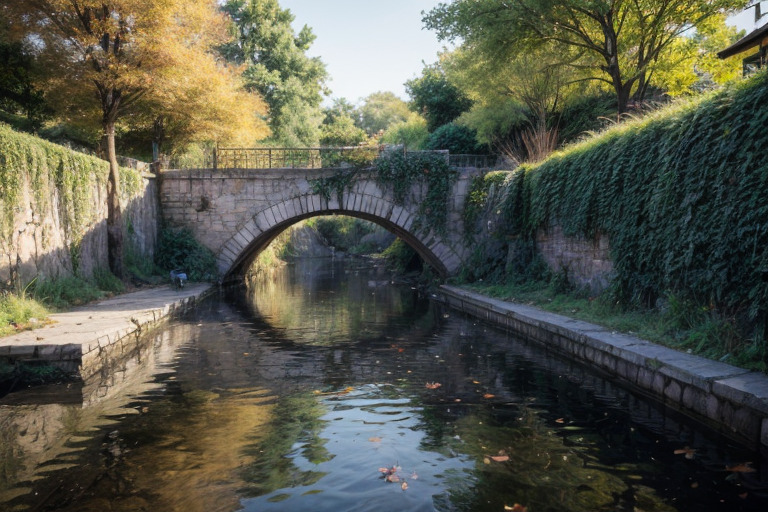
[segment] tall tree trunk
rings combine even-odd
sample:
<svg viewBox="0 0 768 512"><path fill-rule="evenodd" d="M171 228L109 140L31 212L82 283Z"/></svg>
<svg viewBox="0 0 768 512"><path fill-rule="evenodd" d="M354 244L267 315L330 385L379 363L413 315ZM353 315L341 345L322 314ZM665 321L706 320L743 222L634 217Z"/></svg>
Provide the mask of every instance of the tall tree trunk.
<svg viewBox="0 0 768 512"><path fill-rule="evenodd" d="M115 146L115 122L107 119L104 123L104 135L106 143L107 157L109 164L109 172L107 184L107 226L108 260L110 271L119 278L123 279L123 244L122 213L120 203L120 192L119 169Z"/></svg>

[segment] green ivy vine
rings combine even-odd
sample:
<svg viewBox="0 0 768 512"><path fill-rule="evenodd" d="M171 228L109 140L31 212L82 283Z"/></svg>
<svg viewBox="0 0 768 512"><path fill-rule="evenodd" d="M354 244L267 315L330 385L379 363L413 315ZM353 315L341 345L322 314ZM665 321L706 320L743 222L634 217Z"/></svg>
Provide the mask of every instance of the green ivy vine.
<svg viewBox="0 0 768 512"><path fill-rule="evenodd" d="M567 235L590 238L603 233L609 236L615 273L612 292L621 303L654 306L658 300L674 296L695 302L765 338L768 329L768 185L768 74L764 73L697 101L667 109L645 119L616 127L597 138L566 149L537 165L520 167L506 180L503 205L504 231L508 238L521 237L532 241L537 229L559 224ZM476 184L466 214L471 220L482 203L486 184Z"/></svg>
<svg viewBox="0 0 768 512"><path fill-rule="evenodd" d="M13 227L17 217L28 205L22 204L24 189L28 188L38 219L53 216L53 208L57 206L75 271L78 263L81 242L89 225L95 222L96 200L93 193L99 188L105 186L108 172L108 163L100 159L80 153L26 134L16 132L0 122L0 242L9 247L13 236ZM120 168L123 198L135 196L141 189L142 178L138 172L132 169Z"/></svg>
<svg viewBox="0 0 768 512"><path fill-rule="evenodd" d="M444 155L430 152L407 153L391 152L383 155L375 162L376 182L384 188L392 191L395 203L402 206L408 198L408 195L416 185L424 185L426 189L424 198L419 202L418 215L415 224L442 234L446 231L451 191L458 177L458 172L450 167Z"/></svg>
<svg viewBox="0 0 768 512"><path fill-rule="evenodd" d="M419 203L418 216L415 222L416 227L421 226L441 234L445 233L451 190L458 176L458 172L450 168L444 155L430 152L409 153L405 155L400 152L390 152L382 155L373 162L373 177L379 186L392 192L395 203L403 206L414 186L420 184L425 186L425 196ZM310 181L313 193L318 194L328 202L335 194L341 204L344 194L350 190L361 171L372 169L359 166L339 171L332 175Z"/></svg>

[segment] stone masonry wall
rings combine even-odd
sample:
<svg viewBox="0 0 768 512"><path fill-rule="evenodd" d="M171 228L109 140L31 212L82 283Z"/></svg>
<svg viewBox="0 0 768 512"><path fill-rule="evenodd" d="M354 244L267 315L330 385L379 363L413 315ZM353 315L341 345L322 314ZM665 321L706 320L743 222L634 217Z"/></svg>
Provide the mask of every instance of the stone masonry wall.
<svg viewBox="0 0 768 512"><path fill-rule="evenodd" d="M76 270L78 275L88 278L99 268L108 269L106 221L106 187L94 179L89 191L92 204L91 217L79 243L72 243L73 237L61 211L61 200L55 184L51 182L44 192L53 206L47 214L41 212L42 208L37 202L29 182L22 183L21 198L13 220L13 233L11 239L0 247L0 287L22 286L34 279L47 279L72 275ZM153 257L158 226L159 210L156 183L153 174L143 173L141 185L135 194L126 194L122 199L125 248L142 258Z"/></svg>
<svg viewBox="0 0 768 512"><path fill-rule="evenodd" d="M585 239L581 237L567 237L560 226L554 226L544 230L538 230L536 238L536 245L538 253L546 262L553 272L566 272L570 282L578 287L590 289L595 292L605 289L609 282L613 272L613 263L610 258L610 249L608 237L602 234L594 239Z"/></svg>

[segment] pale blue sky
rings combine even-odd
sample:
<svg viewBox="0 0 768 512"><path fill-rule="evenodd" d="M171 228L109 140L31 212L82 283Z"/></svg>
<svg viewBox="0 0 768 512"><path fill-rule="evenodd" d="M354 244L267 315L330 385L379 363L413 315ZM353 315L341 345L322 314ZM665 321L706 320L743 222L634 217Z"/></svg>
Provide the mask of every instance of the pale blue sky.
<svg viewBox="0 0 768 512"><path fill-rule="evenodd" d="M309 52L310 56L319 56L326 65L330 77L329 86L332 91L332 97L343 97L354 103L374 92L381 91L390 91L407 101L404 82L419 75L423 67L422 61L429 64L435 62L442 46L433 32L422 29L421 11L427 11L438 4L440 0L278 0L281 8L290 9L295 18L294 27L297 32L303 25L308 25L317 37Z"/></svg>
<svg viewBox="0 0 768 512"><path fill-rule="evenodd" d="M295 18L294 27L297 32L305 25L311 27L316 39L309 52L310 56L319 56L325 64L330 76L329 85L333 98L343 97L358 105L361 99L376 91L391 91L403 99L408 99L403 82L420 75L424 63L434 63L444 44L438 41L435 33L422 28L421 11L428 11L439 4L441 0L278 0L281 8L290 9ZM753 11L749 10L730 20L736 25L749 31L754 28ZM764 10L768 11L768 2L763 2Z"/></svg>

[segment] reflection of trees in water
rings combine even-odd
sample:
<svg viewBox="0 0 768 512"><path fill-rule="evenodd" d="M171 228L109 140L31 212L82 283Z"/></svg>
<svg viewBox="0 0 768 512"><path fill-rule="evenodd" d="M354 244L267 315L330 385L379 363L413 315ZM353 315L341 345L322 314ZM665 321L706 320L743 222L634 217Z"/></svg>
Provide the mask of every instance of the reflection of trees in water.
<svg viewBox="0 0 768 512"><path fill-rule="evenodd" d="M335 343L364 340L381 336L381 326L385 326L394 318L411 318L424 313L424 303L417 307L417 293L408 287L389 286L389 274L382 269L370 266L356 267L330 260L302 260L265 279L255 280L249 283L248 297L253 310L274 328L290 330L294 342L313 345L327 345Z"/></svg>
<svg viewBox="0 0 768 512"><path fill-rule="evenodd" d="M577 432L565 438L548 425L533 407L522 404L504 412L510 421L500 422L494 411L484 408L472 408L469 413L456 419L450 432L441 432L442 440L427 435L432 450L438 443L442 451L470 455L475 461L475 467L471 474L466 473L446 475L449 491L435 498L437 510L503 510L505 505L524 504L529 510L587 512L630 510L674 511L651 489L641 484L641 464L625 464L620 468L602 464L594 454L597 447ZM431 416L430 411L425 411L425 421L437 423L438 432L445 423L445 418Z"/></svg>
<svg viewBox="0 0 768 512"><path fill-rule="evenodd" d="M254 459L239 473L246 485L240 490L244 497L256 497L281 489L312 485L326 475L322 472L301 469L297 465L297 461L302 460L313 466L331 460L334 456L324 447L328 440L318 437L326 422L319 419L326 411L313 395L305 393L290 396L279 398L273 409L273 418L261 440L245 448L245 453ZM293 453L295 445L301 445L297 453Z"/></svg>

